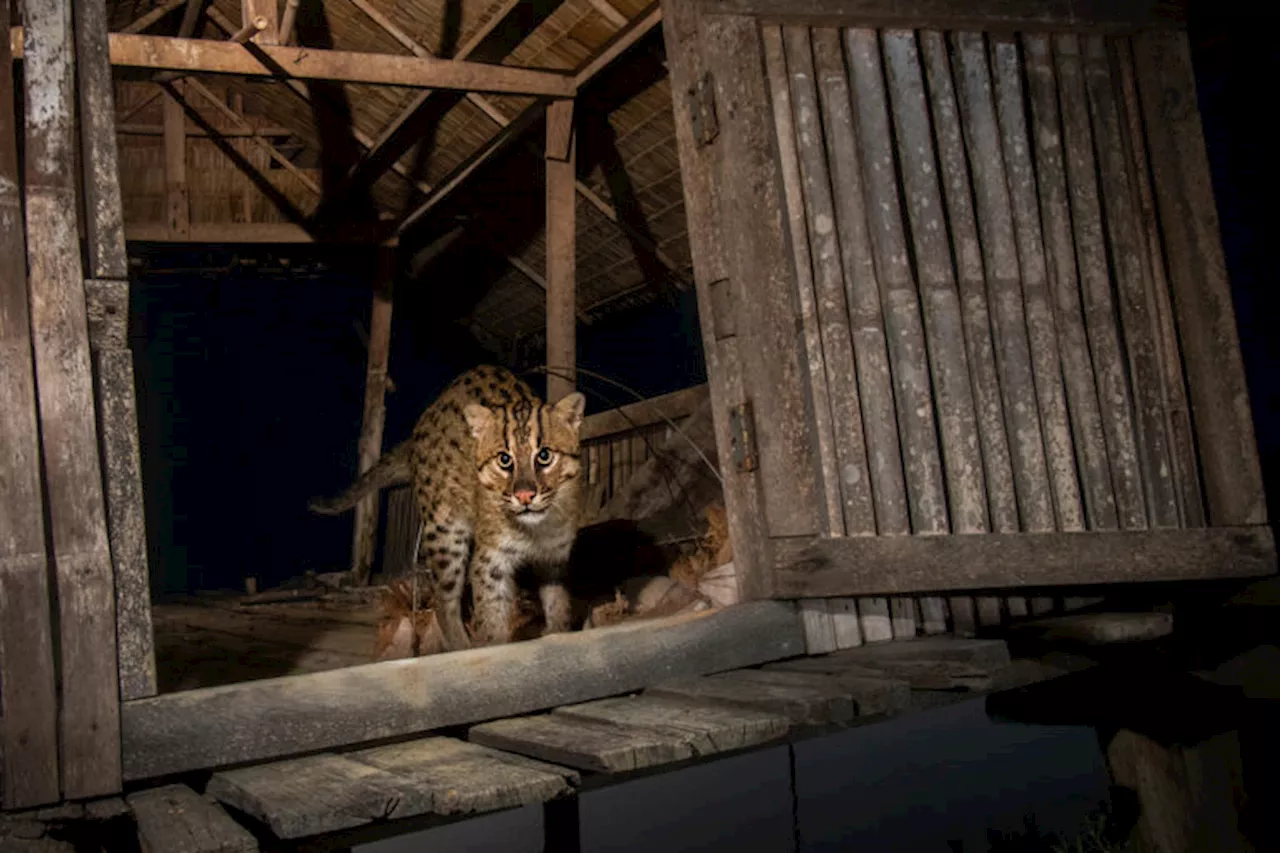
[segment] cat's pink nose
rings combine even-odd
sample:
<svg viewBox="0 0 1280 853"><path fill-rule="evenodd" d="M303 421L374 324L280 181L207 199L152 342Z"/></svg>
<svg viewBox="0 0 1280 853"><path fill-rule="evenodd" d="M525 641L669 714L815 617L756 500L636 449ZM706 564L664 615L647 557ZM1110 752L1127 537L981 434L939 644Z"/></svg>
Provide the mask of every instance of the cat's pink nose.
<svg viewBox="0 0 1280 853"><path fill-rule="evenodd" d="M514 492L514 496L521 505L529 505L532 501L535 495L535 491L531 490L520 490Z"/></svg>

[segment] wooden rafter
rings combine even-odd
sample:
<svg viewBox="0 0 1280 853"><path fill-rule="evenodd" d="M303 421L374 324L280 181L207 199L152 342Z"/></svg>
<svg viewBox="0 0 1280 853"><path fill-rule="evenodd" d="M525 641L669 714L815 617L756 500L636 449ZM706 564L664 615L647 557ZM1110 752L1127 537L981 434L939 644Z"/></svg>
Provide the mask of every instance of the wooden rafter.
<svg viewBox="0 0 1280 853"><path fill-rule="evenodd" d="M568 99L574 95L574 78L560 72L461 61L267 45L241 45L229 42L111 33L109 41L111 65L191 73L233 74L242 76L305 80L309 79L415 88L432 88ZM10 30L11 46L15 58L21 58L23 38L20 26Z"/></svg>
<svg viewBox="0 0 1280 853"><path fill-rule="evenodd" d="M170 1L154 8L141 16L124 28L122 32L131 34L136 33L141 33L177 9L186 5L189 0L168 0Z"/></svg>
<svg viewBox="0 0 1280 853"><path fill-rule="evenodd" d="M522 130L546 110L545 100L530 106L512 119L499 112L491 116L500 126L499 131L462 163L444 180L437 184L436 190L416 209L403 220L400 228L401 232L420 220L432 209L440 204L463 180L519 136L513 129ZM583 87L615 59L646 35L661 22L662 12L659 4L655 2L621 31L599 51L583 63L573 76L576 88ZM617 211L601 199L582 182L576 181L575 189L614 221L619 221Z"/></svg>

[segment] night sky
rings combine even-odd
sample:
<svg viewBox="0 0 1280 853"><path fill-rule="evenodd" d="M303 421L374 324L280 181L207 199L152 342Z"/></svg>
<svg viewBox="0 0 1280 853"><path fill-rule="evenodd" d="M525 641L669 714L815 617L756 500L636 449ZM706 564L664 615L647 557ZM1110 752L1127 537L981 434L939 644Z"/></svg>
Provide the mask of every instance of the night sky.
<svg viewBox="0 0 1280 853"><path fill-rule="evenodd" d="M241 587L243 575L254 574L267 587L305 572L346 569L350 553L351 514L324 519L306 511L308 498L341 490L354 475L363 396L365 350L354 323L368 329L373 258L359 249L288 251L294 268L281 269L271 248L130 246L143 263L134 280L131 332L136 368L153 585L155 593ZM1258 114L1278 52L1263 28L1223 25L1229 4L1193 4L1192 34L1211 164L1273 520L1280 491L1280 385L1276 377L1280 304L1267 244L1276 180L1272 139L1258 128L1271 116ZM404 439L423 408L458 371L492 359L455 320L469 309L455 298L460 283L477 258L494 252L464 243L420 280L398 279L389 370L397 390L388 396L384 447ZM693 295L686 292L578 330L581 366L609 375L649 397L706 381ZM626 400L621 392L583 378L592 412ZM234 262L245 256L258 260L248 267Z"/></svg>

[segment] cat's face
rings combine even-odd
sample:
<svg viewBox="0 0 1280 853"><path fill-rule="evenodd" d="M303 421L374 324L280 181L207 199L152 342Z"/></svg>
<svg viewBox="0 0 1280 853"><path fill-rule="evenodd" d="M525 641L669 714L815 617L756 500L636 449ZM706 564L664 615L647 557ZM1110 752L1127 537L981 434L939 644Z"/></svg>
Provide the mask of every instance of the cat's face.
<svg viewBox="0 0 1280 853"><path fill-rule="evenodd" d="M577 486L581 469L579 461L579 433L585 406L585 396L575 391L553 405L538 403L492 408L472 403L463 410L475 441L478 478L482 486L499 497L503 509L520 524L532 526L542 522Z"/></svg>

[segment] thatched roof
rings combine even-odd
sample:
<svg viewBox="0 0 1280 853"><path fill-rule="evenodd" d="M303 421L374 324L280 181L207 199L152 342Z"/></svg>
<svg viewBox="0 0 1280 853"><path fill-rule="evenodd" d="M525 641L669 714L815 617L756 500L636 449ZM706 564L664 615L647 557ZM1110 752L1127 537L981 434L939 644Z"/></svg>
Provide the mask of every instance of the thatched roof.
<svg viewBox="0 0 1280 853"><path fill-rule="evenodd" d="M580 91L577 103L579 176L586 188L577 198L577 305L583 321L637 305L689 280L689 256L671 107L659 26ZM263 145L241 137L233 143L303 214L314 214L324 200L337 217L362 215L395 222L420 205L425 195L499 131L493 113L512 118L532 102L531 98L433 92L430 110L405 131L414 144L373 185L363 211L361 195L334 197L344 175L420 93L414 89L315 82L292 88L278 81L201 77L204 87L273 137L269 141L289 159L288 167L273 161ZM476 173L401 238L403 254L422 276L454 279L477 293L470 319L478 336L498 346L543 330L544 294L536 279L544 270L541 122ZM306 46L388 54L454 56L499 15L506 21L468 58L523 67L565 70L577 69L649 5L645 0L428 0L302 0L296 42ZM161 99L154 97L157 87L136 72L120 72L116 113L128 116L120 140L126 219L129 224L162 222L165 206ZM286 221L210 140L193 137L187 145L192 223ZM239 0L216 0L197 37L226 39L225 23L240 23ZM112 31L120 31L167 0L114 0L110 5ZM188 100L218 129L244 128L200 93L187 88ZM154 35L176 35L184 10L178 6L145 30ZM416 269L414 252L428 246L445 247L432 267ZM600 202L616 211L626 228L602 214ZM452 243L437 240L464 224ZM399 38L373 17L389 21Z"/></svg>

